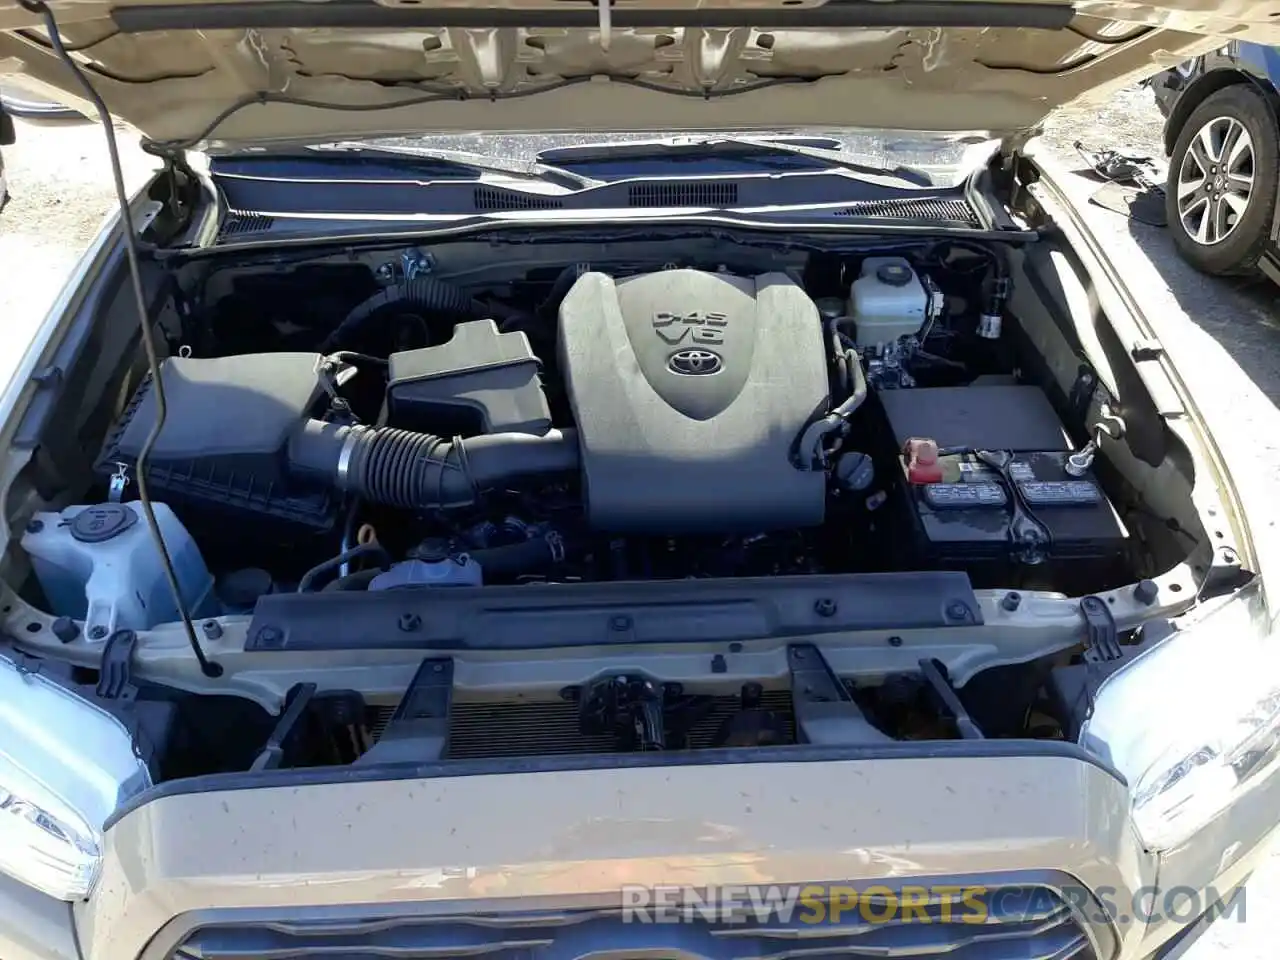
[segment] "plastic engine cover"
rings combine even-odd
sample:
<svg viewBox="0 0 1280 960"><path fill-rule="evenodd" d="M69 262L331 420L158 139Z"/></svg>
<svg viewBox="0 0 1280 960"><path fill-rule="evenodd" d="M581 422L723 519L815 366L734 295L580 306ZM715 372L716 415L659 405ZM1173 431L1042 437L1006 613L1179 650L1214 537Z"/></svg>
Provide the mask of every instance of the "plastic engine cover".
<svg viewBox="0 0 1280 960"><path fill-rule="evenodd" d="M676 533L778 529L822 524L825 506L825 475L797 469L790 458L795 440L810 420L828 410L829 392L823 333L817 309L803 289L781 272L746 278L682 268L618 280L594 271L582 274L562 302L559 319L559 359L578 429L586 509L592 527L621 532Z"/></svg>

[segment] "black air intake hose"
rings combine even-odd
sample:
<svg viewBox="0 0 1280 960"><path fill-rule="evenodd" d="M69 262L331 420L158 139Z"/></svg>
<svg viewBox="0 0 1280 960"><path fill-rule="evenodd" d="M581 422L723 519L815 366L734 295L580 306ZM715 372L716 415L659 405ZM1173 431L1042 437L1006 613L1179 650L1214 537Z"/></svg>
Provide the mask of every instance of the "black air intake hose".
<svg viewBox="0 0 1280 960"><path fill-rule="evenodd" d="M525 541L491 547L473 549L464 551L480 565L483 574L487 577L513 577L521 574L542 572L564 558L564 545L557 534L550 533L535 536Z"/></svg>
<svg viewBox="0 0 1280 960"><path fill-rule="evenodd" d="M390 311L401 313L419 313L433 318L437 317L451 323L483 315L485 308L458 288L428 275L420 275L387 288L370 297L354 308L323 342L318 352L327 354L344 342L359 328L372 318Z"/></svg>
<svg viewBox="0 0 1280 960"><path fill-rule="evenodd" d="M544 435L508 433L449 440L438 436L385 427L347 426L309 419L291 439L288 452L292 470L325 476L335 487L375 503L412 509L471 504L483 489L524 479L575 472L580 462L575 431L551 431Z"/></svg>

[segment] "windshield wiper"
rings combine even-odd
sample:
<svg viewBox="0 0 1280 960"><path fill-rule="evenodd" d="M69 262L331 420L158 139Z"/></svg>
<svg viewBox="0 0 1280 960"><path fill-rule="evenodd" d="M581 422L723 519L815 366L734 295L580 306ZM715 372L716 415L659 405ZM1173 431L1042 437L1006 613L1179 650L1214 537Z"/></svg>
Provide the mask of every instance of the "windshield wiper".
<svg viewBox="0 0 1280 960"><path fill-rule="evenodd" d="M419 173L438 172L443 176L456 176L460 173L494 173L506 176L552 183L575 190L598 186L601 181L535 160L512 159L438 148L344 142L336 142L304 147L229 155L226 160L239 163L261 159L271 161L290 160L347 164L379 163L412 169Z"/></svg>
<svg viewBox="0 0 1280 960"><path fill-rule="evenodd" d="M851 160L841 151L839 141L825 138L794 138L698 137L694 136L647 140L577 145L543 151L536 155L537 161L547 164L567 164L606 160L663 158L675 161L724 157L770 165L770 158L777 160L796 157L808 158L823 166L844 169L871 180L904 183L920 186L933 186L932 180L921 170L901 165L890 168L868 165Z"/></svg>

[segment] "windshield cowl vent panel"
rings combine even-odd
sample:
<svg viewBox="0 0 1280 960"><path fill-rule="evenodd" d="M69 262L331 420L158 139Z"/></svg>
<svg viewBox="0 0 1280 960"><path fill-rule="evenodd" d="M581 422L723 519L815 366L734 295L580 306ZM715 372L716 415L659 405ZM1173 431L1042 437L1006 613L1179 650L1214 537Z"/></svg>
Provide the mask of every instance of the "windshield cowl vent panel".
<svg viewBox="0 0 1280 960"><path fill-rule="evenodd" d="M275 218L266 214L248 211L236 210L230 210L221 226L218 236L218 243L233 237L249 234L254 234L269 231L275 225Z"/></svg>
<svg viewBox="0 0 1280 960"><path fill-rule="evenodd" d="M964 200L943 198L906 198L902 199L869 200L856 202L843 209L835 211L834 216L935 222L981 229L982 224L975 212Z"/></svg>
<svg viewBox="0 0 1280 960"><path fill-rule="evenodd" d="M707 181L701 182L668 183L664 182L631 184L628 194L628 206L633 207L708 207L721 208L735 205L738 201L738 184L730 182Z"/></svg>
<svg viewBox="0 0 1280 960"><path fill-rule="evenodd" d="M520 191L488 186L477 186L473 192L473 204L475 209L479 211L512 210L554 210L563 208L563 202L559 199Z"/></svg>

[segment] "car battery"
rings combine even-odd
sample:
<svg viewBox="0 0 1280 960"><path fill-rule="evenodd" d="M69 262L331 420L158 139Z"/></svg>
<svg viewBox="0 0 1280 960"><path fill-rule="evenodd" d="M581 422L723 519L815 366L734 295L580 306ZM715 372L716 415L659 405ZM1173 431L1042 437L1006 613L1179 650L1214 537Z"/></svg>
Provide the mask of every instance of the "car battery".
<svg viewBox="0 0 1280 960"><path fill-rule="evenodd" d="M998 471L974 453L945 454L936 459L936 478L924 483L911 482L905 460L903 467L918 553L946 566L975 561L1018 560L1027 551L1016 535L1015 509L1048 534L1038 553L1045 560L1119 558L1125 549L1128 532L1090 471L1078 477L1066 471L1067 452L1018 452Z"/></svg>
<svg viewBox="0 0 1280 960"><path fill-rule="evenodd" d="M971 571L987 560L1003 568L990 571L995 578L1003 577L1009 563L1051 562L1057 573L1058 561L1123 559L1129 533L1090 469L1077 477L1066 470L1071 441L1044 394L1036 387L1020 385L976 386L912 389L884 392L880 397L894 443L900 453L900 478L913 561L938 567L962 567ZM925 438L938 453L925 470L914 469L902 452L912 438ZM1026 550L1016 532L1037 527L1042 540L1038 550ZM1095 573L1103 566L1091 563Z"/></svg>

